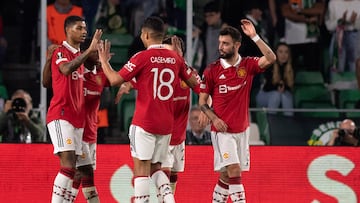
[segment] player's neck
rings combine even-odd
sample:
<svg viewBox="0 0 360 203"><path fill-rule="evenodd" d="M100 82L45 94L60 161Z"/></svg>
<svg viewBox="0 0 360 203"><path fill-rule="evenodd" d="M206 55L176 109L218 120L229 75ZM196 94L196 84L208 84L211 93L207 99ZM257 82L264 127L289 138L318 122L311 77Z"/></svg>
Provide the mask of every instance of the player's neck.
<svg viewBox="0 0 360 203"><path fill-rule="evenodd" d="M239 54L234 54L231 58L225 59L226 62L231 65L234 66L237 62L239 58Z"/></svg>

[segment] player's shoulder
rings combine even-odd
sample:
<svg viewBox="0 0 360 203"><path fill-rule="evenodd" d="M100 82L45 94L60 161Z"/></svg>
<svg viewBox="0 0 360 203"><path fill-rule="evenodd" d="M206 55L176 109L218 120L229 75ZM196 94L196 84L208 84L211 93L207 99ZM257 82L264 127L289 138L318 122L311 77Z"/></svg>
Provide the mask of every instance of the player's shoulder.
<svg viewBox="0 0 360 203"><path fill-rule="evenodd" d="M208 65L205 70L206 71L213 71L220 67L221 67L220 59L219 59L217 60L216 60L212 62L209 64Z"/></svg>

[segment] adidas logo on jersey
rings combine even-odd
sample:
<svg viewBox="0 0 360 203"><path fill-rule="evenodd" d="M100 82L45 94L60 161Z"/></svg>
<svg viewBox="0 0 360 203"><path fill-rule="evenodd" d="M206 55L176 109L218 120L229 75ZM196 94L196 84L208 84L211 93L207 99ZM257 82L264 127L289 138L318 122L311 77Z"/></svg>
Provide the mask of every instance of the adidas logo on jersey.
<svg viewBox="0 0 360 203"><path fill-rule="evenodd" d="M219 78L220 79L226 79L225 75L223 74L221 74Z"/></svg>

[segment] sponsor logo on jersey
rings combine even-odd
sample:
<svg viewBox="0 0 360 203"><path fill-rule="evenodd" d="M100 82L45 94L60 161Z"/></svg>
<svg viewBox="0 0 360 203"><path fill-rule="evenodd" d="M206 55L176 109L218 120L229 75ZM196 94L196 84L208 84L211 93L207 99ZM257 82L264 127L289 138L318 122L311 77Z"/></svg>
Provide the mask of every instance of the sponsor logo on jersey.
<svg viewBox="0 0 360 203"><path fill-rule="evenodd" d="M247 73L244 67L240 67L237 71L237 74L239 78L244 78L245 77Z"/></svg>
<svg viewBox="0 0 360 203"><path fill-rule="evenodd" d="M132 72L134 67L135 67L137 66L129 61L125 64L124 68L125 67L129 72Z"/></svg>
<svg viewBox="0 0 360 203"><path fill-rule="evenodd" d="M243 83L235 86L229 86L225 84L223 85L219 85L219 93L227 93L229 91L234 91L239 89L247 84L247 83L245 80Z"/></svg>

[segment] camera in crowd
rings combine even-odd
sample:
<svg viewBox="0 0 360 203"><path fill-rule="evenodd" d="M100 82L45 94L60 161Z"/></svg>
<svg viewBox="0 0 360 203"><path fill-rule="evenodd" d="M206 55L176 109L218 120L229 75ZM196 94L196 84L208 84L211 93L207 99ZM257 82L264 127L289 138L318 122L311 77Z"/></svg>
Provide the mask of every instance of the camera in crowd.
<svg viewBox="0 0 360 203"><path fill-rule="evenodd" d="M356 145L359 146L360 136L360 130L357 126L352 134L348 129L339 129L338 132L338 136L336 140L335 141L336 145L345 146L352 146ZM352 140L346 139L346 135L347 136L350 135L354 137L357 141L357 145L356 143L354 144Z"/></svg>
<svg viewBox="0 0 360 203"><path fill-rule="evenodd" d="M22 98L16 98L12 101L12 105L11 110L14 112L25 112L27 106L26 101Z"/></svg>

